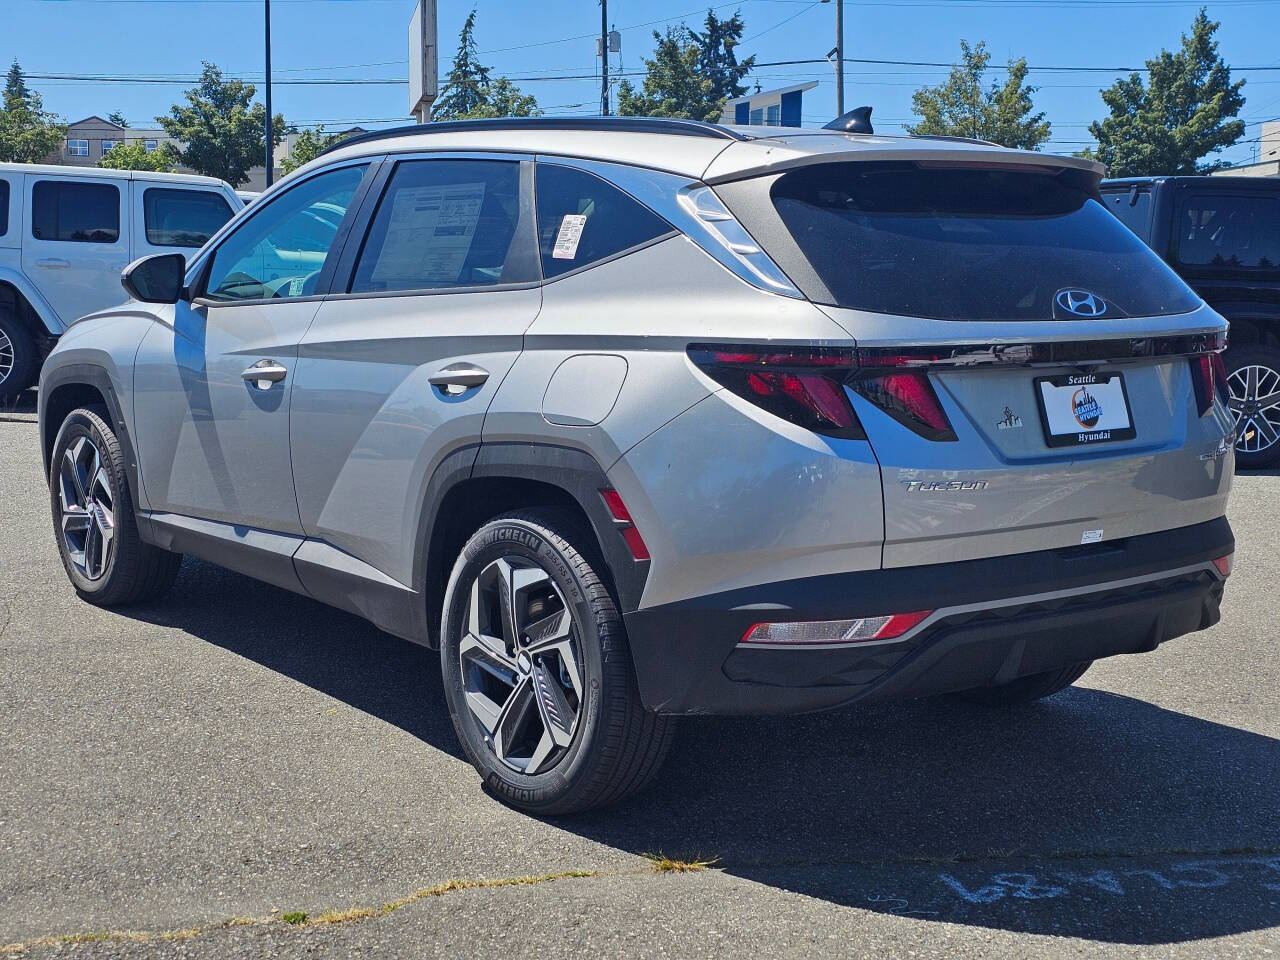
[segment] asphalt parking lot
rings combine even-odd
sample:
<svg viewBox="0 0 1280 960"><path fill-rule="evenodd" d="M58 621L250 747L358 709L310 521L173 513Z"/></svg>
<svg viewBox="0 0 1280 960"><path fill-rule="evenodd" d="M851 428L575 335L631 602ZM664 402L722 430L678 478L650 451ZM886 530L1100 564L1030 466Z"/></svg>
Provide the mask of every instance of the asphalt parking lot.
<svg viewBox="0 0 1280 960"><path fill-rule="evenodd" d="M689 957L702 955L1260 957L1280 952L1280 670L1275 653L1280 616L1280 475L1238 477L1232 507L1237 563L1220 626L1142 656L1104 662L1058 698L1015 713L993 713L943 700L782 719L701 719L684 722L671 759L652 790L623 807L579 818L541 821L509 810L487 796L454 742L433 654L383 634L348 614L190 559L167 602L113 613L78 601L57 561L30 408L0 416L0 946L0 956L543 956L577 954ZM659 872L650 855L712 863L692 872Z"/></svg>

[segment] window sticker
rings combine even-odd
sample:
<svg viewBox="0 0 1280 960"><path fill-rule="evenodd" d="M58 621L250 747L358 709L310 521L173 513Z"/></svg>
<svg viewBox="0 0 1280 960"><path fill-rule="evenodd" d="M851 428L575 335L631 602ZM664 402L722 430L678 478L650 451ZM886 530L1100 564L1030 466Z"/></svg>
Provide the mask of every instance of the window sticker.
<svg viewBox="0 0 1280 960"><path fill-rule="evenodd" d="M552 254L553 259L575 259L587 217L581 214L566 214L563 218L556 238Z"/></svg>
<svg viewBox="0 0 1280 960"><path fill-rule="evenodd" d="M371 278L375 281L399 281L408 280L428 286L434 283L455 283L461 274L475 234L485 195L485 182L473 182L439 186L405 187L396 191L386 236Z"/></svg>

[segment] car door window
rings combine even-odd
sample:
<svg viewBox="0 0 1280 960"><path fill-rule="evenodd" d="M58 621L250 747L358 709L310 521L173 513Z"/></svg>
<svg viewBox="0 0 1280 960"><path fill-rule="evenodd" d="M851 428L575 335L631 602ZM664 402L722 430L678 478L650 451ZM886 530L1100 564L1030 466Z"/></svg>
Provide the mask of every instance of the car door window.
<svg viewBox="0 0 1280 960"><path fill-rule="evenodd" d="M607 258L672 232L673 228L664 220L624 192L595 175L574 168L539 162L537 166L536 188L538 233L543 275L548 280Z"/></svg>
<svg viewBox="0 0 1280 960"><path fill-rule="evenodd" d="M162 188L147 188L144 193L143 203L145 235L148 244L159 246L201 247L232 215L232 211L224 196L208 191Z"/></svg>
<svg viewBox="0 0 1280 960"><path fill-rule="evenodd" d="M102 243L113 244L120 238L120 193L116 185L53 180L46 180L34 183L32 194L32 234L34 238L47 241Z"/></svg>
<svg viewBox="0 0 1280 960"><path fill-rule="evenodd" d="M522 205L519 162L509 161L431 159L399 162L375 213L349 289L353 293L469 288L535 282L539 279L531 234L521 229Z"/></svg>
<svg viewBox="0 0 1280 960"><path fill-rule="evenodd" d="M344 167L317 175L286 191L271 201L226 238L215 251L205 286L204 298L216 301L231 302L246 300L295 298L315 294L316 282L365 171L366 165Z"/></svg>
<svg viewBox="0 0 1280 960"><path fill-rule="evenodd" d="M1178 261L1185 265L1256 269L1280 269L1280 199L1257 196L1202 196L1190 198L1183 203L1178 220Z"/></svg>

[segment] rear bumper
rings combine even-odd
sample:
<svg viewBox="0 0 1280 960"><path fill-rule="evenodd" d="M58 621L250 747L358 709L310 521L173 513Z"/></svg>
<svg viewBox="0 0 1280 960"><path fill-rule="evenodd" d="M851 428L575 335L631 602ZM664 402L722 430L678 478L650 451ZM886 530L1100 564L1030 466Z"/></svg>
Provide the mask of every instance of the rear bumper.
<svg viewBox="0 0 1280 960"><path fill-rule="evenodd" d="M1225 582L1211 561L1234 551L1234 538L1225 517L1206 523L1103 544L945 564L828 575L763 585L636 611L625 615L642 698L648 708L664 713L758 714L815 711L857 701L910 698L1001 683L1069 664L1120 654L1150 651L1164 641L1216 624ZM742 634L759 621L847 619L925 609L938 612L902 639L885 643L781 649L739 646Z"/></svg>

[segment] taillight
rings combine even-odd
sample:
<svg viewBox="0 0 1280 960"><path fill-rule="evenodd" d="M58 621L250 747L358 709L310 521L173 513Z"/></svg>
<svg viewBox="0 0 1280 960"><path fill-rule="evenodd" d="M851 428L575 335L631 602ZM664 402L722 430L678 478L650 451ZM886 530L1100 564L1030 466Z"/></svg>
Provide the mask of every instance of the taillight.
<svg viewBox="0 0 1280 960"><path fill-rule="evenodd" d="M744 634L740 643L752 645L771 645L775 644L802 645L883 641L899 638L928 618L933 610L911 612L846 620L767 622L754 623Z"/></svg>
<svg viewBox="0 0 1280 960"><path fill-rule="evenodd" d="M738 396L795 425L824 435L846 439L866 439L844 388L844 384L857 366L853 350L827 347L796 347L761 345L718 345L696 344L688 348L688 356L704 373Z"/></svg>
<svg viewBox="0 0 1280 960"><path fill-rule="evenodd" d="M1212 408L1215 394L1225 404L1229 402L1229 391L1224 361L1220 352L1198 354L1189 358L1198 414L1202 417Z"/></svg>
<svg viewBox="0 0 1280 960"><path fill-rule="evenodd" d="M647 547L620 495L617 491L611 488L601 489L600 493L615 523L634 559L638 561L650 560L650 555Z"/></svg>
<svg viewBox="0 0 1280 960"><path fill-rule="evenodd" d="M927 439L937 441L956 441L957 437L943 409L927 373L921 370L903 370L859 377L851 385L857 392L897 421Z"/></svg>
<svg viewBox="0 0 1280 960"><path fill-rule="evenodd" d="M1230 576L1232 570L1233 560L1233 553L1229 553L1212 561L1217 570L1224 579Z"/></svg>

